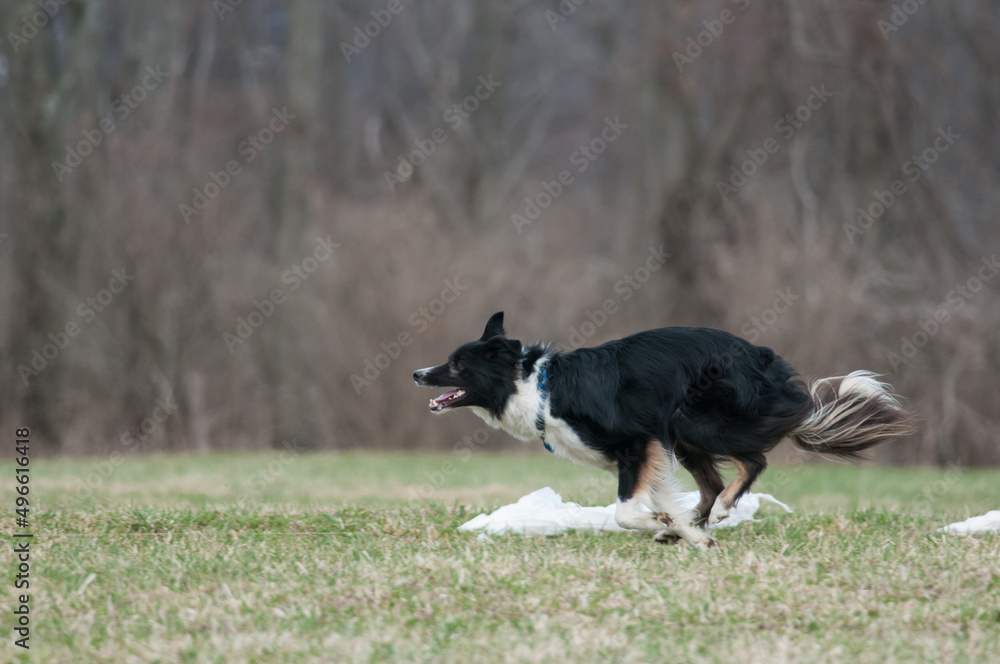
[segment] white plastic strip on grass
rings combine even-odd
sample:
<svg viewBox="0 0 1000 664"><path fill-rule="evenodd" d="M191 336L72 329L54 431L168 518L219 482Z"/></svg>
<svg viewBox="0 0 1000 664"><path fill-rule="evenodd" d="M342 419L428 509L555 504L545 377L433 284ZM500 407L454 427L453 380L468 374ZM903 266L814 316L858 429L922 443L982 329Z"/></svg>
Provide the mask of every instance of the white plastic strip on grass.
<svg viewBox="0 0 1000 664"><path fill-rule="evenodd" d="M491 535L514 533L537 535L560 535L571 529L595 532L610 531L623 531L614 520L615 505L586 507L573 503L564 502L559 494L548 486L522 497L517 503L504 506L489 514L481 514L462 525L458 530L467 531L482 531ZM729 517L711 528L733 527L744 521L757 521L753 518L763 500L780 506L788 512L793 510L768 494L747 493L738 502ZM700 499L698 490L679 495L681 506L692 509Z"/></svg>
<svg viewBox="0 0 1000 664"><path fill-rule="evenodd" d="M945 527L939 529L940 532L963 535L982 533L993 533L1000 532L1000 510L994 510L983 515L972 517L962 522L952 523Z"/></svg>

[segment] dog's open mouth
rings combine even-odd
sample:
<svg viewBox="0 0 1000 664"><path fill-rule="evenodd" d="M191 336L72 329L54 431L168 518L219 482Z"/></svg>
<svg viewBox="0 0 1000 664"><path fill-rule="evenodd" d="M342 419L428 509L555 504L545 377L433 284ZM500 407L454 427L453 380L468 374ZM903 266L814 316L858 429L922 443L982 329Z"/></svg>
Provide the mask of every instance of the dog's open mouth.
<svg viewBox="0 0 1000 664"><path fill-rule="evenodd" d="M440 412L446 408L455 406L465 395L465 389L458 389L450 391L430 400L429 406L432 411L436 412Z"/></svg>

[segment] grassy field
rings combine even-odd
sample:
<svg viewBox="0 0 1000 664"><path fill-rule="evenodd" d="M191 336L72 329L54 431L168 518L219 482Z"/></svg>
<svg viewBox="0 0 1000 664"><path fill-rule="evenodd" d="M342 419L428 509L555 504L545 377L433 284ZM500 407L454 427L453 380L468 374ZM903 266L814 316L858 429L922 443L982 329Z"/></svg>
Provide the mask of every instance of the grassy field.
<svg viewBox="0 0 1000 664"><path fill-rule="evenodd" d="M859 467L831 463L770 468L754 489L771 493L796 509L795 515L764 507L761 521L718 532L719 546L705 552L657 544L640 534L478 537L455 530L465 520L546 485L583 504L610 504L615 485L598 472L560 462L539 451L520 455L274 454L131 458L116 466L97 461L40 461L32 465L32 634L28 653L12 646L13 562L8 560L8 589L0 595L5 624L2 661L63 662L872 662L995 662L1000 660L1000 536L944 537L935 528L1000 506L1000 472ZM0 490L13 517L13 464L0 464Z"/></svg>

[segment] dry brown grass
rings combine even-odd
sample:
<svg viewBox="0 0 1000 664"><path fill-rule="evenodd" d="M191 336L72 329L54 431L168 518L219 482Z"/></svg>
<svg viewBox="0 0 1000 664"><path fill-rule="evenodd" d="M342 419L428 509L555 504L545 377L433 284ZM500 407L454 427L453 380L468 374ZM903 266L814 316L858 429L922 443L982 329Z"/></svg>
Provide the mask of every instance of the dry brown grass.
<svg viewBox="0 0 1000 664"><path fill-rule="evenodd" d="M593 481L595 472L539 456L479 454L458 466L427 500L407 500L406 485L456 459L451 455L304 455L288 464L261 493L247 495L248 480L275 461L276 455L220 455L129 459L83 503L73 497L78 480L92 469L86 462L37 463L33 495L44 501L33 514L33 649L18 661L159 662L732 662L992 662L1000 645L1000 538L939 536L936 527L997 506L997 472L882 469L831 465L773 467L758 486L794 506L796 514L764 509L762 521L719 532L719 546L707 552L655 544L644 534L477 538L456 528L477 513L547 484L584 504L607 504L614 492ZM493 491L477 488L484 478L491 478ZM920 505L927 494L935 498L930 509ZM9 464L0 466L0 477L11 477Z"/></svg>

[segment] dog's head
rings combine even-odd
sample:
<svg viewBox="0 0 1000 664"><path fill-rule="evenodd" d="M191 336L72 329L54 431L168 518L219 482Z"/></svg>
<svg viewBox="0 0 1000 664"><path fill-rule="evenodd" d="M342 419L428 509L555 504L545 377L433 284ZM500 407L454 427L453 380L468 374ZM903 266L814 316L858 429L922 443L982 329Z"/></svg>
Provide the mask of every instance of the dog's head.
<svg viewBox="0 0 1000 664"><path fill-rule="evenodd" d="M518 376L521 356L521 341L507 339L503 327L503 312L498 312L490 318L480 339L466 343L458 347L444 364L415 371L413 375L416 385L442 387L451 389L430 401L430 409L436 414L456 407L477 406L488 410L498 417L502 414L506 401L516 390L515 382Z"/></svg>

